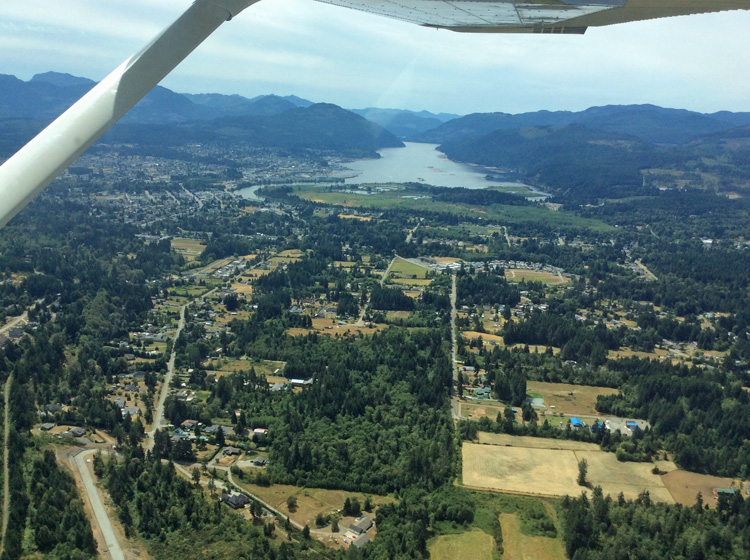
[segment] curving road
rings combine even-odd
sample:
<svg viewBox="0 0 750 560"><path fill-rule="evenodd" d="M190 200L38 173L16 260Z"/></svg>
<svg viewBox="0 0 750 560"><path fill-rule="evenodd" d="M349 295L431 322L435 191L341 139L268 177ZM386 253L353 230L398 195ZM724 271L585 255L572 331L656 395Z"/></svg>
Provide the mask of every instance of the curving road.
<svg viewBox="0 0 750 560"><path fill-rule="evenodd" d="M95 450L86 450L74 456L73 461L77 468L83 481L84 489L94 513L112 560L125 560L125 558L101 499L90 471L86 463L86 458L95 453Z"/></svg>

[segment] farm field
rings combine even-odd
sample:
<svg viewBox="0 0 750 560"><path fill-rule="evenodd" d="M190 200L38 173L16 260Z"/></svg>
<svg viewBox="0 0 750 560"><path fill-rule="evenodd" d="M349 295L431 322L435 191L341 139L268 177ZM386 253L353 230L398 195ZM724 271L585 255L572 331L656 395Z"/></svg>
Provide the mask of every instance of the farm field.
<svg viewBox="0 0 750 560"><path fill-rule="evenodd" d="M277 484L266 487L244 483L235 478L237 483L269 504L301 525L307 524L315 534L322 531L315 528L315 517L319 514L327 515L342 509L346 498L357 499L363 505L366 496L361 493L315 488L302 488L294 486ZM371 513L364 512L364 514L374 518L377 505L384 503L393 503L393 498L374 495L369 495L375 507ZM339 535L343 534L356 519L352 517L340 517L339 522ZM297 499L297 508L292 513L288 509L286 499L294 495ZM330 525L322 530L330 534Z"/></svg>
<svg viewBox="0 0 750 560"><path fill-rule="evenodd" d="M194 262L206 247L206 245L199 240L187 238L173 238L171 241L171 247L175 249L184 256L187 263Z"/></svg>
<svg viewBox="0 0 750 560"><path fill-rule="evenodd" d="M648 490L653 501L675 503L659 475L651 474L653 464L619 462L613 453L602 452L596 445L573 442L563 442L554 439L518 437L497 435L492 444L463 443L463 485L473 488L523 494L556 497L591 492L577 484L578 462L584 458L588 463L588 479L593 486L601 486L605 495L616 497L621 491L627 499L635 499L643 491ZM658 463L660 470L668 472L676 470L676 466L667 460Z"/></svg>
<svg viewBox="0 0 750 560"><path fill-rule="evenodd" d="M253 286L245 283L232 283L231 288L239 295L251 295L253 292Z"/></svg>
<svg viewBox="0 0 750 560"><path fill-rule="evenodd" d="M560 537L554 538L539 536L529 536L522 533L519 520L517 514L504 513L499 516L502 529L504 553L503 560L565 560L566 558Z"/></svg>
<svg viewBox="0 0 750 560"><path fill-rule="evenodd" d="M611 388L575 385L560 383L552 383L533 381L527 381L527 393L535 397L540 393L549 414L551 405L555 407L553 412L576 415L597 415L595 404L598 395L604 395L617 394L619 390Z"/></svg>
<svg viewBox="0 0 750 560"><path fill-rule="evenodd" d="M710 507L716 507L717 503L713 496L713 488L728 488L733 484L733 479L676 470L668 473L662 477L665 484L675 502L687 506L695 505L697 494L700 492L703 498L703 502Z"/></svg>
<svg viewBox="0 0 750 560"><path fill-rule="evenodd" d="M418 278L424 279L428 269L424 267L405 260L399 257L393 264L390 271L391 275L397 275L402 277L407 274L414 275Z"/></svg>
<svg viewBox="0 0 750 560"><path fill-rule="evenodd" d="M547 351L548 346L542 345L528 345L530 353L543 353ZM527 345L521 344L515 344L508 347L512 349L519 348L523 348ZM561 350L557 347L551 347L552 349L553 355L558 355Z"/></svg>
<svg viewBox="0 0 750 560"><path fill-rule="evenodd" d="M558 285L562 285L568 283L569 279L547 272L540 272L531 270L519 269L505 269L505 275L508 280L512 282L521 282L522 280L540 282L544 284L553 286Z"/></svg>
<svg viewBox="0 0 750 560"><path fill-rule="evenodd" d="M369 216L360 216L352 214L338 214L338 217L344 219L353 219L361 221L371 221L373 217Z"/></svg>
<svg viewBox="0 0 750 560"><path fill-rule="evenodd" d="M458 560L463 558L467 558L473 560L493 560L492 552L495 546L494 538L480 529L476 528L473 530L457 534L442 535L435 538L428 546L431 560Z"/></svg>
<svg viewBox="0 0 750 560"><path fill-rule="evenodd" d="M484 403L478 404L471 403L461 400L459 403L459 408L461 416L468 419L470 417L475 420L484 417L486 417L494 421L500 413L504 413L504 405L499 403L495 404ZM465 395L470 394L466 390Z"/></svg>
<svg viewBox="0 0 750 560"><path fill-rule="evenodd" d="M476 338L481 337L485 346L487 346L490 341L494 342L498 345L503 345L504 341L502 336L486 333L475 331L463 331L459 334L465 339L470 340Z"/></svg>

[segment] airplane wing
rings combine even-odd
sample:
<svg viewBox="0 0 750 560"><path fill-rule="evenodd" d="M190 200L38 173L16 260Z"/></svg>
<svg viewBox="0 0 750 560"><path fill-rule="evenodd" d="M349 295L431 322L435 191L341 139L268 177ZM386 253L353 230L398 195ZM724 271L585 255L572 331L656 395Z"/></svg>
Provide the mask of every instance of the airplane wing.
<svg viewBox="0 0 750 560"><path fill-rule="evenodd" d="M666 17L742 9L750 9L750 0L316 0L326 3L355 9L409 22L428 27L442 28L460 32L489 33L550 33L583 34L587 28Z"/></svg>

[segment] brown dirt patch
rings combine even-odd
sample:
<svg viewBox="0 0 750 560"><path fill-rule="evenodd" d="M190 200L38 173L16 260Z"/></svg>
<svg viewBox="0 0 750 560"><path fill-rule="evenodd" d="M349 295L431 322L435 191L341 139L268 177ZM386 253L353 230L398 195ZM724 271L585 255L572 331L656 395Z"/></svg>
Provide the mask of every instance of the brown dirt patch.
<svg viewBox="0 0 750 560"><path fill-rule="evenodd" d="M232 283L231 287L237 294L242 295L251 295L253 292L253 286L243 283Z"/></svg>
<svg viewBox="0 0 750 560"><path fill-rule="evenodd" d="M713 493L714 488L729 488L733 482L733 479L688 472L687 471L675 470L662 476L662 480L672 496L675 502L687 506L695 504L698 492L702 494L704 503L712 507L716 507L717 502L714 498Z"/></svg>
<svg viewBox="0 0 750 560"><path fill-rule="evenodd" d="M541 282L548 285L562 285L568 283L569 279L547 272L543 272L521 269L506 269L505 275L508 280L516 282L522 282L520 280Z"/></svg>
<svg viewBox="0 0 750 560"><path fill-rule="evenodd" d="M530 381L527 384L527 392L537 392L542 394L544 398L544 403L548 411L577 415L597 415L595 404L598 395L618 394L616 389L600 387ZM556 409L550 409L553 405Z"/></svg>
<svg viewBox="0 0 750 560"><path fill-rule="evenodd" d="M490 340L500 345L504 345L504 341L502 336L487 333L483 333L476 331L464 331L460 333L464 339L469 340L481 337L483 341L483 345L487 345Z"/></svg>
<svg viewBox="0 0 750 560"><path fill-rule="evenodd" d="M339 214L338 216L339 218L348 219L353 219L363 221L371 221L373 217L367 216L361 216L350 214Z"/></svg>

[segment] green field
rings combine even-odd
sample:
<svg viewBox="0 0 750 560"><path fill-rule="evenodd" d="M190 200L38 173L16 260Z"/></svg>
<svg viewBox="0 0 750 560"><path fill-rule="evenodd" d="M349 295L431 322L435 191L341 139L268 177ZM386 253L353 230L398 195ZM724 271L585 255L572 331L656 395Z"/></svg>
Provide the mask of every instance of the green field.
<svg viewBox="0 0 750 560"><path fill-rule="evenodd" d="M422 191L411 190L407 187L394 184L394 189L387 192L379 192L369 195L333 191L329 192L330 187L316 186L302 186L291 194L306 200L352 208L371 208L384 210L393 209L409 209L420 211L440 212L463 216L480 217L499 221L509 224L533 222L544 222L550 226L586 228L596 231L613 231L614 228L598 220L583 218L564 212L554 212L542 206L508 206L495 204L481 207L469 205L434 201Z"/></svg>
<svg viewBox="0 0 750 560"><path fill-rule="evenodd" d="M435 538L428 546L430 557L434 560L460 560L466 558L473 560L493 560L494 538L478 528L467 532L457 534L443 535Z"/></svg>
<svg viewBox="0 0 750 560"><path fill-rule="evenodd" d="M425 267L412 263L400 258L398 258L393 264L390 270L392 276L397 275L401 278L407 275L414 275L420 279L425 279L427 271Z"/></svg>

